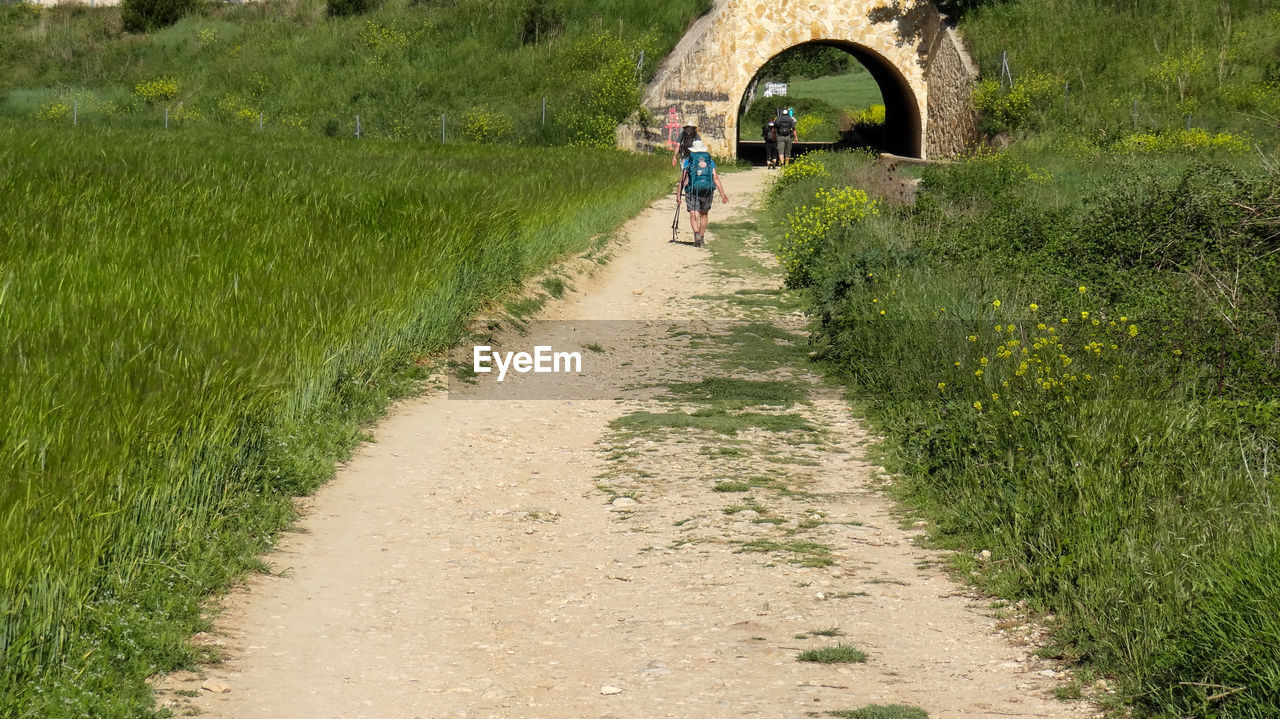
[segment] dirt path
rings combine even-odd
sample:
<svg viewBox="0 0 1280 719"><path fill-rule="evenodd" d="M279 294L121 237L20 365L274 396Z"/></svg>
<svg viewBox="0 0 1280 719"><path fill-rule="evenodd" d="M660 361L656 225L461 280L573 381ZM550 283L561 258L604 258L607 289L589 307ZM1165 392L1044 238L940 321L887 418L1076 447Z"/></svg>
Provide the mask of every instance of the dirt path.
<svg viewBox="0 0 1280 719"><path fill-rule="evenodd" d="M228 598L215 632L196 640L224 646L226 662L163 680L157 697L179 715L316 719L328 717L799 717L875 704L917 705L934 717L1068 717L1089 715L1085 707L1052 698L1063 678L1049 678L1018 630L994 616L988 600L972 598L934 567L939 555L917 547L873 487L877 475L861 456L868 438L833 391L805 372L798 316L751 227L748 209L767 175L760 171L725 176L733 204L714 209L708 250L669 244L670 199L661 201L626 226L628 242L607 267L543 316L562 321L537 328L610 367L589 393L569 377L569 400L511 400L511 390L484 378L465 400L439 393L400 405L334 481L309 500L307 516L267 560L281 576L258 576ZM800 652L839 644L865 651L864 662L824 664L797 661ZM591 399L610 395L613 380L632 389L630 400ZM199 690L208 679L230 688L226 693Z"/></svg>

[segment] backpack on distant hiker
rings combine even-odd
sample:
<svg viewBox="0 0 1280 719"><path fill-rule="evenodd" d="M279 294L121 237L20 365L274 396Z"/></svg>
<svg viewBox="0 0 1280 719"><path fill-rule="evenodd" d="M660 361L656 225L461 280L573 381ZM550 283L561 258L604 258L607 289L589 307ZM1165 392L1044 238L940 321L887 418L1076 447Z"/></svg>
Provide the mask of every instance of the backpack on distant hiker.
<svg viewBox="0 0 1280 719"><path fill-rule="evenodd" d="M778 137L785 138L794 136L796 123L795 119L788 115L783 115L776 121Z"/></svg>
<svg viewBox="0 0 1280 719"><path fill-rule="evenodd" d="M714 174L715 166L708 152L691 152L688 159L688 189L697 194L704 194L715 190Z"/></svg>
<svg viewBox="0 0 1280 719"><path fill-rule="evenodd" d="M776 142L778 135L778 128L776 122L771 120L765 125L763 134L764 138L767 142Z"/></svg>
<svg viewBox="0 0 1280 719"><path fill-rule="evenodd" d="M698 140L699 137L696 126L688 125L682 127L680 138L678 154L680 159L684 160L688 158L690 154L690 147L694 141Z"/></svg>

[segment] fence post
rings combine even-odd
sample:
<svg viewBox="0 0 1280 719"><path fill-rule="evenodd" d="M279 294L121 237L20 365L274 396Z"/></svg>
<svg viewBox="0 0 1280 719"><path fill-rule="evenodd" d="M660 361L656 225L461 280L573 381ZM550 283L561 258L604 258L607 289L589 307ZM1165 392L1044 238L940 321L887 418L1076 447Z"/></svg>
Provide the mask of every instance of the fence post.
<svg viewBox="0 0 1280 719"><path fill-rule="evenodd" d="M1192 116L1193 115L1189 114L1186 117L1186 129L1189 130L1191 129L1192 121Z"/></svg>
<svg viewBox="0 0 1280 719"><path fill-rule="evenodd" d="M357 114L355 117L355 138L360 140L361 136L361 129L360 116Z"/></svg>
<svg viewBox="0 0 1280 719"><path fill-rule="evenodd" d="M446 116L443 113L441 116L441 143L444 144L445 140Z"/></svg>
<svg viewBox="0 0 1280 719"><path fill-rule="evenodd" d="M259 131L262 132L263 130L263 114L261 111L259 114Z"/></svg>
<svg viewBox="0 0 1280 719"><path fill-rule="evenodd" d="M165 109L165 114L164 125L165 129L169 129L169 109L167 106Z"/></svg>
<svg viewBox="0 0 1280 719"><path fill-rule="evenodd" d="M73 125L78 125L78 100L73 100Z"/></svg>
<svg viewBox="0 0 1280 719"><path fill-rule="evenodd" d="M541 108L541 123L545 128L546 120L546 98L545 95L542 99Z"/></svg>
<svg viewBox="0 0 1280 719"><path fill-rule="evenodd" d="M1006 77L1011 88L1013 84L1013 80L1007 57L1007 50L1003 50L1001 58L1001 78L1000 82L1002 88L1003 86L1004 88Z"/></svg>

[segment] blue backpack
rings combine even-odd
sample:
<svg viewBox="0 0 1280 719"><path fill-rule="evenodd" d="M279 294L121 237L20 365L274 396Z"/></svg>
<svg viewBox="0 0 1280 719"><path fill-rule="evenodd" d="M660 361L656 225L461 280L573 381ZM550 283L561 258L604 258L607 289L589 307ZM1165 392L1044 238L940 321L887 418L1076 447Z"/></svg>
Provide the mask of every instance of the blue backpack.
<svg viewBox="0 0 1280 719"><path fill-rule="evenodd" d="M709 191L716 189L713 174L715 166L709 153L703 152L690 153L688 161L688 188L696 192Z"/></svg>

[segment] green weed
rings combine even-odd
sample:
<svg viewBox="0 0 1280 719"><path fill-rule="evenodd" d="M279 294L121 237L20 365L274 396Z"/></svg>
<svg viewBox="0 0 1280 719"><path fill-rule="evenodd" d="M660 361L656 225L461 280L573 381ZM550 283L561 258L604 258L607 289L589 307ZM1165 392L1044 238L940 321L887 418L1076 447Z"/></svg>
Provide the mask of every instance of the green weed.
<svg viewBox="0 0 1280 719"><path fill-rule="evenodd" d="M850 645L838 644L834 646L804 651L797 656L797 661L828 664L837 663L864 663L868 658L866 653Z"/></svg>

